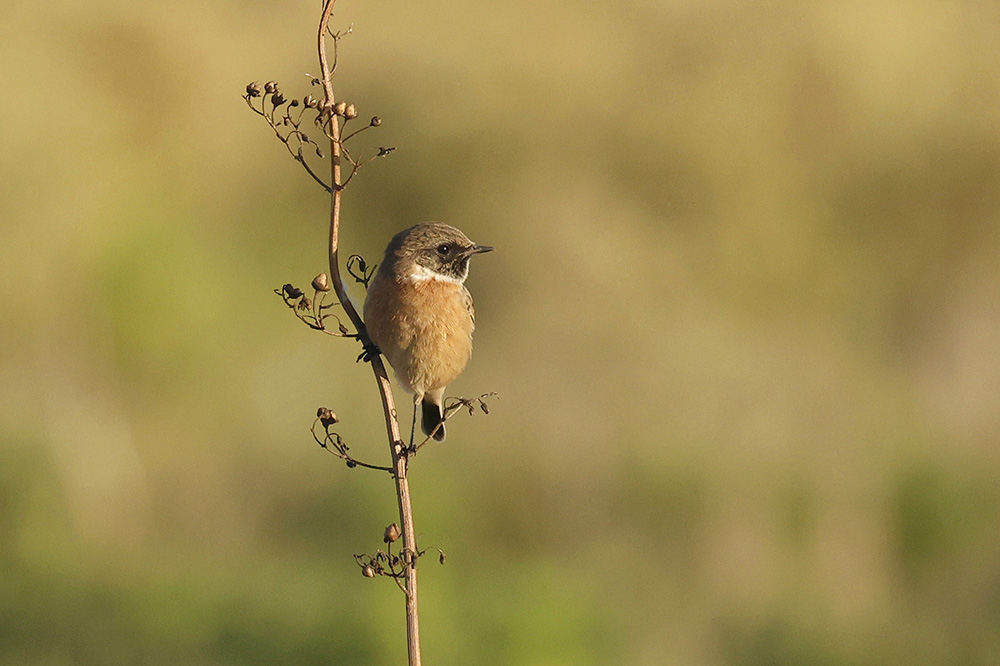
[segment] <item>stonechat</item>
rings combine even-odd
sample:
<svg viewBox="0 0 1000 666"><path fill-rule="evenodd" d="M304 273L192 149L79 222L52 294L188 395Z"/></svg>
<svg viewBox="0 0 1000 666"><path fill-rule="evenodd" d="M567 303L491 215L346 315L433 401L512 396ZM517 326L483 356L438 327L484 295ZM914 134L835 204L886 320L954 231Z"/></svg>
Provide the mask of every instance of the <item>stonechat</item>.
<svg viewBox="0 0 1000 666"><path fill-rule="evenodd" d="M430 222L416 225L395 234L386 248L384 258L368 289L364 309L364 321L371 339L390 363L403 387L414 394L414 424L418 402L422 407L422 431L439 442L445 439L443 398L446 387L456 379L470 361L475 320L472 296L464 284L469 272L470 258L476 254L492 251L492 247L475 244L457 228L443 223Z"/></svg>

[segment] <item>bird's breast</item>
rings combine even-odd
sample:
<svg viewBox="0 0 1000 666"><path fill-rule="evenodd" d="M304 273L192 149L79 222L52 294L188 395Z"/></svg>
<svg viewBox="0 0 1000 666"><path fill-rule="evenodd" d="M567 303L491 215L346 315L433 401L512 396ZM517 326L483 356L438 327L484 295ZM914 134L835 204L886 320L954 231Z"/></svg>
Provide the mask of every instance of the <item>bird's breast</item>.
<svg viewBox="0 0 1000 666"><path fill-rule="evenodd" d="M402 383L412 390L421 393L448 385L462 372L471 356L474 324L469 293L462 284L451 281L394 279L380 274L371 283L364 309L366 324L370 335L394 368Z"/></svg>

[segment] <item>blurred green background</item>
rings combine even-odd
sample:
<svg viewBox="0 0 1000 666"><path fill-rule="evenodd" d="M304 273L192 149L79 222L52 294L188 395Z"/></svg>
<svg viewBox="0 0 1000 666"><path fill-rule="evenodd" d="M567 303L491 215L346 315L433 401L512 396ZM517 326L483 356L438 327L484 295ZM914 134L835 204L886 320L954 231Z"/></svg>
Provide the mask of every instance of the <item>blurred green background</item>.
<svg viewBox="0 0 1000 666"><path fill-rule="evenodd" d="M342 44L338 94L385 123L361 142L399 148L360 173L345 196L343 247L376 262L391 233L428 218L452 223L499 251L475 261L469 282L478 310L477 352L454 394L500 393L489 416L457 417L447 443L423 450L411 468L420 544L446 550L449 562L420 567L424 655L427 665L986 665L1000 661L1000 4L980 1L769 2L677 1L459 3L342 0L333 24L355 30ZM327 200L239 98L248 81L277 79L287 95L309 94L319 2L6 2L0 7L2 298L0 357L0 664L403 664L403 601L391 581L363 579L351 555L378 548L383 527L397 518L390 479L348 468L314 446L307 431L318 405L334 408L354 454L379 462L387 456L373 380L354 343L326 338L297 323L272 290L287 281L304 287L324 267Z"/></svg>

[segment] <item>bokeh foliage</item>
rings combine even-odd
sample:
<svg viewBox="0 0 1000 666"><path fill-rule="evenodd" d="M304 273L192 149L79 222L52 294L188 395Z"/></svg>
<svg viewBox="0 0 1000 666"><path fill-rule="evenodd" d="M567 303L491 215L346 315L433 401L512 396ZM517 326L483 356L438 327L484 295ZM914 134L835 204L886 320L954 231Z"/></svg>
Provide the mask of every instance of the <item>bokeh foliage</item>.
<svg viewBox="0 0 1000 666"><path fill-rule="evenodd" d="M420 543L448 551L448 565L422 565L422 623L426 663L527 665L646 664L986 665L1000 660L1000 409L1000 66L1000 6L971 0L840 2L403 3L344 0L334 22L356 28L343 42L338 93L384 121L375 144L400 148L360 173L345 197L344 248L375 261L392 232L423 219L449 221L499 251L475 261L470 282L478 310L477 357L453 390L502 394L491 415L456 421L447 444L420 452L412 475ZM0 67L6 119L0 129L0 263L7 278L0 299L0 662L7 664L396 664L404 655L402 602L394 585L360 577L351 554L372 550L396 511L388 478L344 467L312 445L308 425L319 404L335 408L353 452L383 457L380 414L368 368L355 364L356 346L310 332L291 318L271 290L289 280L303 286L324 267L326 200L239 99L247 81L278 79L287 95L310 93L315 3L37 3L9 0L0 7Z"/></svg>

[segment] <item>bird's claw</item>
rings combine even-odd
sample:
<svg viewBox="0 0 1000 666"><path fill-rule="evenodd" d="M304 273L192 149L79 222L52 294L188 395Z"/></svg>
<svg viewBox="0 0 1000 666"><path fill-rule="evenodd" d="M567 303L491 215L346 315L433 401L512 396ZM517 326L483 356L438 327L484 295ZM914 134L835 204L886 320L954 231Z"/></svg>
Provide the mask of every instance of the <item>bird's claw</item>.
<svg viewBox="0 0 1000 666"><path fill-rule="evenodd" d="M365 345L362 353L357 357L356 362L364 362L369 363L376 357L381 354L380 349L373 343Z"/></svg>

